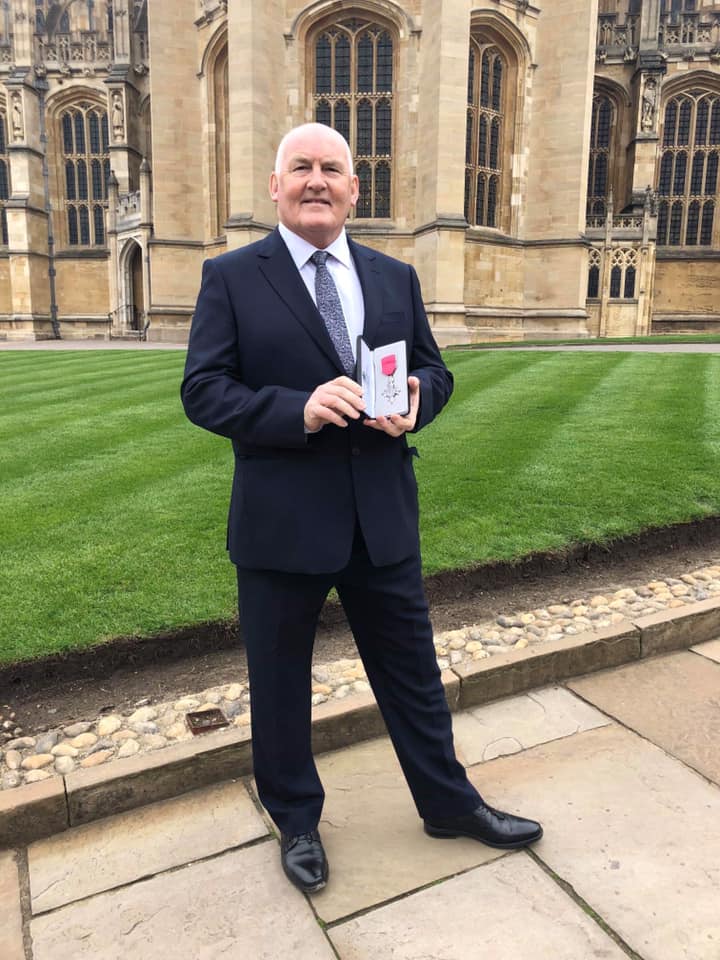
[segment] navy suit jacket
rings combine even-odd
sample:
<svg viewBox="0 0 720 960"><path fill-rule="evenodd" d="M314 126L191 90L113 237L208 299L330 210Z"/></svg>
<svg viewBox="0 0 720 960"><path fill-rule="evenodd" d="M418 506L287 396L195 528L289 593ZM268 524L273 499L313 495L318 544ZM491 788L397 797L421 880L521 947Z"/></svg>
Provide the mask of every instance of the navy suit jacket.
<svg viewBox="0 0 720 960"><path fill-rule="evenodd" d="M337 572L349 561L356 525L358 521L372 562L379 566L397 563L418 551L418 506L412 456L405 437L393 438L353 420L346 429L329 424L310 436L304 431L304 407L314 388L345 373L324 324L278 230L262 240L206 261L192 326L181 396L187 416L196 424L232 440L236 461L226 539L232 562L244 567L313 574ZM452 390L452 377L442 361L428 324L415 271L410 266L348 240L365 299L364 337L372 348L403 339L408 343L408 373L419 377L421 398L416 430L430 422L447 402Z"/></svg>

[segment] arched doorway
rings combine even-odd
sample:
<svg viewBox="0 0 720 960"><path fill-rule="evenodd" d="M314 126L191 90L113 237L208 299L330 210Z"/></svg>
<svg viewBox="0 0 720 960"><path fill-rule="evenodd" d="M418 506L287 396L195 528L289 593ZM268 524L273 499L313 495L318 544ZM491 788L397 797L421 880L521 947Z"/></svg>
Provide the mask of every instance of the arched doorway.
<svg viewBox="0 0 720 960"><path fill-rule="evenodd" d="M121 275L122 279L121 304L121 313L124 330L142 333L145 325L145 313L142 247L134 240L129 240L123 251Z"/></svg>

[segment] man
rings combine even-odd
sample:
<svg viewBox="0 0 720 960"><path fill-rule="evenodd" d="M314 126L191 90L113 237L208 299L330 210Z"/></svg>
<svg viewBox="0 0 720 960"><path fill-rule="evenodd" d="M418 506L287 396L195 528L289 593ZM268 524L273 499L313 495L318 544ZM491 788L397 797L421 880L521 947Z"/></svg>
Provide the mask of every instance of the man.
<svg viewBox="0 0 720 960"><path fill-rule="evenodd" d="M325 886L329 868L317 829L324 797L310 747L312 646L319 613L330 588L336 586L368 676L427 834L437 837L469 836L503 848L521 847L543 835L539 824L492 810L484 804L455 757L449 713L436 661L421 575L416 484L406 434L427 425L451 396L452 381L431 335L414 269L348 239L344 223L359 194L346 141L329 127L308 123L289 132L280 144L269 187L281 223L269 237L206 262L191 332L182 396L187 415L194 423L233 440L235 470L228 526L228 550L237 567L240 621L249 665L255 778L260 798L281 832L281 861L288 878L305 893ZM360 333L372 348L406 340L410 407L406 416L365 418L362 390L353 378L353 344Z"/></svg>

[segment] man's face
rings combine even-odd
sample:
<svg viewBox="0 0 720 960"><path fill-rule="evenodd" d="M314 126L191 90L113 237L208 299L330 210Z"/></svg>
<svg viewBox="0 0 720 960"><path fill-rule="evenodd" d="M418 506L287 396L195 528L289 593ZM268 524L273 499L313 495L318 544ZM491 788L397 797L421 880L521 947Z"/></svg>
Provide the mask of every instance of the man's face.
<svg viewBox="0 0 720 960"><path fill-rule="evenodd" d="M358 200L358 178L349 172L347 152L339 136L329 129L325 130L300 131L288 139L283 152L279 171L270 175L270 194L277 207L280 222L313 245L322 249L332 243L340 233L351 209Z"/></svg>

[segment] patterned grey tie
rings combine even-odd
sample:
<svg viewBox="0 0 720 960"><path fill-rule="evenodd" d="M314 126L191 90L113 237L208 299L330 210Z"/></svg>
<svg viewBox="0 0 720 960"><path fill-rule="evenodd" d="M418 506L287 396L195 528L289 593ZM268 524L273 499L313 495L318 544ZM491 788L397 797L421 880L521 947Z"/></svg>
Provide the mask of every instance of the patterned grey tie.
<svg viewBox="0 0 720 960"><path fill-rule="evenodd" d="M329 253L317 250L310 258L316 268L315 281L316 305L322 317L342 365L348 376L353 377L355 370L355 363L353 353L338 291L326 265Z"/></svg>

